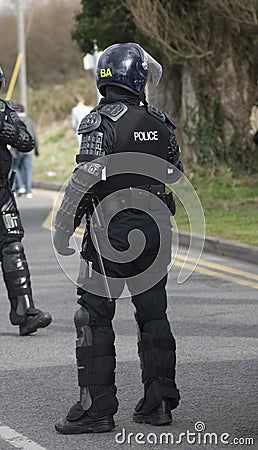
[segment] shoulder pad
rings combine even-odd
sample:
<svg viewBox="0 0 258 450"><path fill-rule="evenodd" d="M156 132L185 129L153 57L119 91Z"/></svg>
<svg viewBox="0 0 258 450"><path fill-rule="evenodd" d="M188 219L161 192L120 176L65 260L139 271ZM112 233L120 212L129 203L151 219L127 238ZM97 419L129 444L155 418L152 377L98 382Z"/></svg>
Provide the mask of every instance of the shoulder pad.
<svg viewBox="0 0 258 450"><path fill-rule="evenodd" d="M148 113L162 122L165 123L165 114L160 110L156 107L151 105L147 105L147 111Z"/></svg>
<svg viewBox="0 0 258 450"><path fill-rule="evenodd" d="M19 105L18 105L12 101L11 100L7 100L9 101L6 101L7 106L13 111L19 111L20 109Z"/></svg>
<svg viewBox="0 0 258 450"><path fill-rule="evenodd" d="M121 118L126 112L128 109L128 107L124 104L119 102L117 103L113 103L104 105L103 107L99 109L99 113L109 118L113 121L115 122Z"/></svg>
<svg viewBox="0 0 258 450"><path fill-rule="evenodd" d="M0 100L0 112L4 112L6 107L5 101L4 100Z"/></svg>
<svg viewBox="0 0 258 450"><path fill-rule="evenodd" d="M77 134L81 134L88 133L93 130L98 128L101 123L101 118L100 114L96 111L94 111L84 117L81 122L79 126Z"/></svg>
<svg viewBox="0 0 258 450"><path fill-rule="evenodd" d="M166 122L167 122L172 126L173 130L176 129L176 125L173 119L166 113L164 113L164 114L166 118Z"/></svg>

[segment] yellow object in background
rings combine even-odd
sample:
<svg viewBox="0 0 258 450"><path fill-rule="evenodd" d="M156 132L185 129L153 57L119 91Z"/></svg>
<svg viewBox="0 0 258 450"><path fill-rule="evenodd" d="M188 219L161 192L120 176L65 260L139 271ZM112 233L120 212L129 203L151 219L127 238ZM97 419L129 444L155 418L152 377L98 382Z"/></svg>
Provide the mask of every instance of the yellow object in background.
<svg viewBox="0 0 258 450"><path fill-rule="evenodd" d="M15 84L17 79L21 64L23 56L23 55L21 52L17 57L16 62L12 75L11 79L6 96L5 100L10 100L12 96Z"/></svg>

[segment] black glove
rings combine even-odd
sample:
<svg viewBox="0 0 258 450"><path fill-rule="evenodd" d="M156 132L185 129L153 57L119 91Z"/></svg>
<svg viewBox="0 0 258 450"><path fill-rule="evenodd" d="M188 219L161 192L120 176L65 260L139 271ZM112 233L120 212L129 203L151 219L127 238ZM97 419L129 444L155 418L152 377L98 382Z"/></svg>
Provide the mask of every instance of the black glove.
<svg viewBox="0 0 258 450"><path fill-rule="evenodd" d="M56 249L59 254L65 256L69 256L75 253L74 249L69 247L69 245L70 235L68 234L64 231L58 228L54 230L53 239L53 243Z"/></svg>

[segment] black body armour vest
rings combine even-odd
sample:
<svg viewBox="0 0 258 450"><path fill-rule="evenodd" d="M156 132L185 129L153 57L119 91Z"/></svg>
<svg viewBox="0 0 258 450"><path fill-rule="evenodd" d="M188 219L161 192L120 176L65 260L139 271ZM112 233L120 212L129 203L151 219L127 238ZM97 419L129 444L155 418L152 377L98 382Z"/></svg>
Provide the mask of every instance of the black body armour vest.
<svg viewBox="0 0 258 450"><path fill-rule="evenodd" d="M112 157L108 157L107 170L107 180L99 183L98 190L100 197L105 196L114 191L131 187L139 187L164 183L166 179L166 164L164 164L164 160L167 161L169 136L168 129L165 123L165 118L164 114L155 108L148 106L128 106L126 112L117 120L108 119L115 132L116 138L116 142L111 152ZM159 163L159 159L148 158L148 154L162 159L163 163Z"/></svg>

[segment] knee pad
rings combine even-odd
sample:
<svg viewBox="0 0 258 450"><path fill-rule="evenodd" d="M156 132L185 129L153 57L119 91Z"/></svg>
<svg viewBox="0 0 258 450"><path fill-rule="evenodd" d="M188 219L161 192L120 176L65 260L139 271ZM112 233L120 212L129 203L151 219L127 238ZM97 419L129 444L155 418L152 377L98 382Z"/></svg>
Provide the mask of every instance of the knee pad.
<svg viewBox="0 0 258 450"><path fill-rule="evenodd" d="M2 251L3 255L3 265L6 272L11 272L9 271L16 269L17 271L17 264L18 266L18 271L21 264L20 264L25 258L24 252L24 248L21 242L19 241L12 241L14 242L10 242L4 246Z"/></svg>
<svg viewBox="0 0 258 450"><path fill-rule="evenodd" d="M92 332L90 326L90 316L88 312L84 307L80 307L75 313L74 318L74 322L76 330L77 336L76 347L80 347L78 348L90 346L92 345Z"/></svg>

